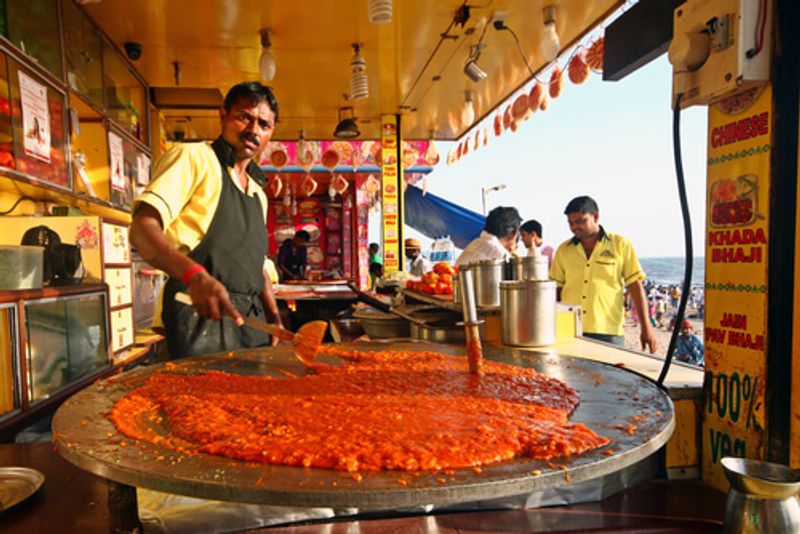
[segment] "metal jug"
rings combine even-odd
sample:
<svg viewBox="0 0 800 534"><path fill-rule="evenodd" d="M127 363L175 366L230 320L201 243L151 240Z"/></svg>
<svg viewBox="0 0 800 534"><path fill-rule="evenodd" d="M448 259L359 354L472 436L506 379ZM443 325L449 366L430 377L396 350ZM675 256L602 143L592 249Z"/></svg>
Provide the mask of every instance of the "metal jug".
<svg viewBox="0 0 800 534"><path fill-rule="evenodd" d="M519 281L504 281L500 283L501 305L502 342L507 345L532 347L549 345L556 342L556 281L521 280Z"/></svg>
<svg viewBox="0 0 800 534"><path fill-rule="evenodd" d="M480 308L495 308L500 306L500 283L503 279L505 262L502 260L480 260L469 264L469 270L473 273L476 305ZM462 300L465 297L461 295Z"/></svg>
<svg viewBox="0 0 800 534"><path fill-rule="evenodd" d="M730 457L726 457L720 460L726 476L730 483L730 489L727 497L724 520L724 533L800 533L800 501L797 496L800 489L800 474L787 466L763 461Z"/></svg>

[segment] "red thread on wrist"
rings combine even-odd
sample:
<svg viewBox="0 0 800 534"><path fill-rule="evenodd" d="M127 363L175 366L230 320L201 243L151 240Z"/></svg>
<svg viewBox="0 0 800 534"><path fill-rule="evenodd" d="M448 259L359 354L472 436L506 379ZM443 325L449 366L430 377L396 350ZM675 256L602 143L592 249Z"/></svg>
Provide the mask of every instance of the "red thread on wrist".
<svg viewBox="0 0 800 534"><path fill-rule="evenodd" d="M184 274L182 278L183 283L188 286L192 278L197 274L201 272L207 272L204 266L199 264L195 264L187 270Z"/></svg>

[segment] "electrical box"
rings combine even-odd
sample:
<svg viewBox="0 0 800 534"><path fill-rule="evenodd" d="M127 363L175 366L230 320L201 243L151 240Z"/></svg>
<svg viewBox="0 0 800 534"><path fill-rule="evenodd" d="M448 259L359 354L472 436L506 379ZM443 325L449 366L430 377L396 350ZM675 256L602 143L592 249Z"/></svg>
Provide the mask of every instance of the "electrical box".
<svg viewBox="0 0 800 534"><path fill-rule="evenodd" d="M769 81L772 37L772 0L688 0L674 10L674 31L668 54L669 60L673 67L673 108L678 94L682 94L680 107L710 104L748 87Z"/></svg>

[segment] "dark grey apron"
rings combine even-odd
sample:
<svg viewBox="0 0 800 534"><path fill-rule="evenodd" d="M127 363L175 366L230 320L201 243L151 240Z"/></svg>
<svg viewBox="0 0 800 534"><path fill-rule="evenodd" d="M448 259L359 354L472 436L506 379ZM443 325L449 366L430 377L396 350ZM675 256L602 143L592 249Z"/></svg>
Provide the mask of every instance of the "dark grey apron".
<svg viewBox="0 0 800 534"><path fill-rule="evenodd" d="M268 240L262 205L258 197L247 195L237 188L227 170L234 162L232 149L220 136L211 146L220 162L222 186L218 205L206 235L188 256L204 267L227 288L232 302L242 315L264 320L265 315L259 296L264 286L263 264L268 245ZM176 301L174 296L178 292L188 293L187 287L179 280L171 278L166 283L163 296L162 317L166 332L168 352L171 358L176 358L269 345L269 336L249 328L236 326L231 318L224 316L221 321L203 318L197 314L193 307ZM247 169L248 174L262 184L265 178L258 166L251 162Z"/></svg>

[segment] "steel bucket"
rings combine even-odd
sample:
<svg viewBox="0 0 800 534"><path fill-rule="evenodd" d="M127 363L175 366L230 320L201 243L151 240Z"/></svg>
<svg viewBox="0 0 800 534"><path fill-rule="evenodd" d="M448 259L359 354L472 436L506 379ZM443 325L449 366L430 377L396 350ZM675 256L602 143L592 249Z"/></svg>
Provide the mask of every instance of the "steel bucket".
<svg viewBox="0 0 800 534"><path fill-rule="evenodd" d="M500 284L502 342L507 345L532 347L550 345L556 342L556 283L552 281L522 280L518 281L505 281Z"/></svg>
<svg viewBox="0 0 800 534"><path fill-rule="evenodd" d="M800 533L800 501L797 496L800 489L800 474L787 466L763 461L742 458L726 457L720 461L730 485L726 503L723 532L732 534L767 533Z"/></svg>
<svg viewBox="0 0 800 534"><path fill-rule="evenodd" d="M476 304L479 308L485 308L489 307L494 308L500 306L500 282L503 280L504 260L481 260L469 264L469 269L473 272Z"/></svg>
<svg viewBox="0 0 800 534"><path fill-rule="evenodd" d="M510 260L512 271L512 280L548 280L548 257L541 255L537 256L514 257Z"/></svg>

